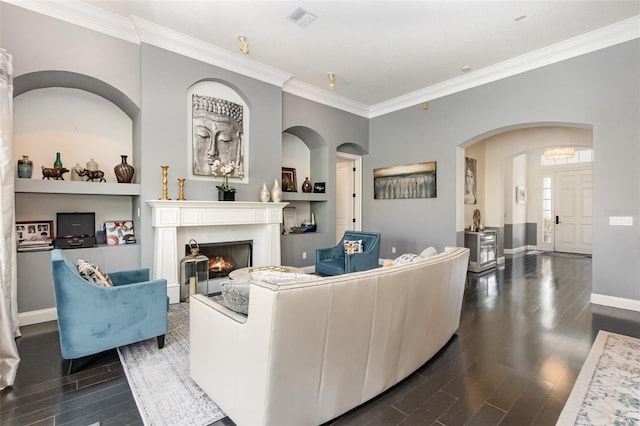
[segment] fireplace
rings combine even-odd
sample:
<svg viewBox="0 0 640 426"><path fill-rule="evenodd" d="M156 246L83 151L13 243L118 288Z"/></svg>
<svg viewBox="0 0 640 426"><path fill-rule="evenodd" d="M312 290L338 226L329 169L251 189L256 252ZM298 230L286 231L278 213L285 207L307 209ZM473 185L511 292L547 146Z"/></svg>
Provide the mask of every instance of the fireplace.
<svg viewBox="0 0 640 426"><path fill-rule="evenodd" d="M287 203L196 201L149 200L145 201L152 208L152 224L154 232L153 277L167 279L167 290L171 303L178 303L180 299L179 264L184 255L183 247L192 239L214 243L233 241L252 241L251 266L280 265L280 237L282 218L282 209ZM210 286L210 292L219 291L219 285L215 284Z"/></svg>
<svg viewBox="0 0 640 426"><path fill-rule="evenodd" d="M199 243L200 254L206 256L209 260L209 272L208 276L209 280L213 280L225 278L234 270L252 266L252 252L253 244L252 240L246 240L244 241L218 242L210 243ZM185 254L190 253L190 245L185 245Z"/></svg>

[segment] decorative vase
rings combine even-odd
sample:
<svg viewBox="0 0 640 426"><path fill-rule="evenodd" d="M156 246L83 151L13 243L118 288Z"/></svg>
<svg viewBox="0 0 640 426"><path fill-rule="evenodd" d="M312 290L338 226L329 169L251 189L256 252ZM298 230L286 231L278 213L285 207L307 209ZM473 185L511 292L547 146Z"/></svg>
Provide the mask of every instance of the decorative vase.
<svg viewBox="0 0 640 426"><path fill-rule="evenodd" d="M268 189L266 183L263 182L263 184L262 188L260 192L260 201L263 202L268 202L270 199L270 194Z"/></svg>
<svg viewBox="0 0 640 426"><path fill-rule="evenodd" d="M305 179L305 180L302 185L302 190L304 193L308 193L312 192L312 185L307 176Z"/></svg>
<svg viewBox="0 0 640 426"><path fill-rule="evenodd" d="M117 178L118 183L131 183L132 181L135 170L134 167L127 163L127 155L121 155L121 163L114 167L114 172Z"/></svg>
<svg viewBox="0 0 640 426"><path fill-rule="evenodd" d="M79 174L83 169L83 168L79 163L75 163L77 164L71 169L71 181L84 181L83 177Z"/></svg>
<svg viewBox="0 0 640 426"><path fill-rule="evenodd" d="M26 154L23 158L18 160L18 178L25 178L29 179L32 177L33 167L33 163Z"/></svg>
<svg viewBox="0 0 640 426"><path fill-rule="evenodd" d="M86 169L91 171L95 171L99 169L99 166L97 162L92 158L86 163Z"/></svg>
<svg viewBox="0 0 640 426"><path fill-rule="evenodd" d="M61 161L61 157L59 152L56 153L56 158L53 165L54 168L61 168L63 165Z"/></svg>
<svg viewBox="0 0 640 426"><path fill-rule="evenodd" d="M235 201L235 192L233 191L226 191L218 190L218 200L221 201Z"/></svg>
<svg viewBox="0 0 640 426"><path fill-rule="evenodd" d="M282 191L279 184L278 179L275 179L274 185L271 192L271 198L273 202L280 202L282 199Z"/></svg>

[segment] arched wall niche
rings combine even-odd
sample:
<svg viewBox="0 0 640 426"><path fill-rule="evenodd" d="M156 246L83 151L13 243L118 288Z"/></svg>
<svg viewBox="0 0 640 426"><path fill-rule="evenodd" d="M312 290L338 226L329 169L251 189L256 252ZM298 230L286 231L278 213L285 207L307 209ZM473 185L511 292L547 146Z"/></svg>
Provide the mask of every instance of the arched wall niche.
<svg viewBox="0 0 640 426"><path fill-rule="evenodd" d="M355 143L351 143L347 142L349 143L344 143L338 146L336 150L338 152L350 154L355 155L363 155L367 154L366 150L361 146Z"/></svg>
<svg viewBox="0 0 640 426"><path fill-rule="evenodd" d="M284 133L288 133L293 135L297 137L305 143L310 150L329 146L324 139L319 133L312 129L308 127L304 126L294 126L284 130L283 134Z"/></svg>
<svg viewBox="0 0 640 426"><path fill-rule="evenodd" d="M287 140L286 134L294 136L304 144L308 150L308 174L312 181L327 181L329 174L329 170L328 145L325 139L316 131L306 126L293 126L283 131L283 141ZM306 176L297 175L299 188ZM288 153L283 149L282 157L284 162L288 158ZM292 162L299 162L292 158Z"/></svg>
<svg viewBox="0 0 640 426"><path fill-rule="evenodd" d="M190 179L203 180L209 180L213 175L209 165L217 159L226 164L233 162L241 167L242 172L234 171L231 177L235 182L248 183L250 170L251 124L251 104L246 96L238 87L223 80L210 78L197 81L186 89L188 133L187 137L191 147L188 151L187 160L187 175ZM215 102L194 102L195 96L214 98ZM217 145L222 138L228 142L220 144L232 148L219 150ZM235 120L239 115L241 110L241 123ZM238 111L237 105L241 106Z"/></svg>
<svg viewBox="0 0 640 426"><path fill-rule="evenodd" d="M37 89L55 87L72 88L86 91L102 97L108 100L121 109L128 116L134 121L140 112L140 108L125 94L113 86L103 81L87 75L65 71L48 70L24 74L14 78L14 98L28 91Z"/></svg>

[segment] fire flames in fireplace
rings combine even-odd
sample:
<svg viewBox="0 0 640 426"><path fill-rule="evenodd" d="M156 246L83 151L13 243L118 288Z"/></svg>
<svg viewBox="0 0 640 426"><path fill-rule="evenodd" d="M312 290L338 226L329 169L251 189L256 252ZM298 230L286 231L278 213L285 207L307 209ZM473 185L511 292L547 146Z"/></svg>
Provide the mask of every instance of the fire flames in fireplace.
<svg viewBox="0 0 640 426"><path fill-rule="evenodd" d="M225 277L231 272L235 269L231 259L225 256L213 256L209 261L209 278Z"/></svg>

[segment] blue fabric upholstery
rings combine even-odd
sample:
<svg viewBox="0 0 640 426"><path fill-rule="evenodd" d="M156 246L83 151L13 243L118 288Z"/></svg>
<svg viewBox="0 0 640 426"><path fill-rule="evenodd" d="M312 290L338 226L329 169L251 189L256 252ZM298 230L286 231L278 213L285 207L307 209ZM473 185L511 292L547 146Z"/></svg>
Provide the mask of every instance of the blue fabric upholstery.
<svg viewBox="0 0 640 426"><path fill-rule="evenodd" d="M165 279L149 280L149 269L143 269L109 273L114 287L101 287L90 283L81 277L75 264L66 258L61 249L56 249L51 252L52 269L62 356L66 359L75 359L157 336L159 347L164 341L164 336L167 331L167 283Z"/></svg>
<svg viewBox="0 0 640 426"><path fill-rule="evenodd" d="M341 241L334 247L316 250L315 274L323 276L330 276L372 269L378 267L381 233L376 233L353 231L346 231ZM362 240L364 252L360 253L345 254L344 243L345 240Z"/></svg>

